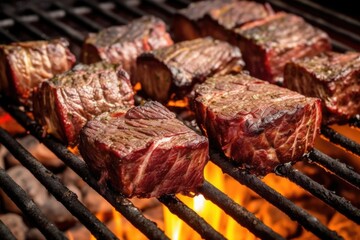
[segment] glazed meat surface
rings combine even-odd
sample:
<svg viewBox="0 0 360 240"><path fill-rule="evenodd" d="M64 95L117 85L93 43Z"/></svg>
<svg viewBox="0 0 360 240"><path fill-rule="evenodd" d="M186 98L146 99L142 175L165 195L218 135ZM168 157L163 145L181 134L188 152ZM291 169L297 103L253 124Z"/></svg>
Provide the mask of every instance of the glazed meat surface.
<svg viewBox="0 0 360 240"><path fill-rule="evenodd" d="M317 56L302 59L289 63L285 66L284 77L284 85L290 89L298 92L307 96L316 97L322 99L323 114L324 116L323 120L324 124L341 123L345 123L351 118L360 113L360 54L353 52L343 53L327 52Z"/></svg>
<svg viewBox="0 0 360 240"><path fill-rule="evenodd" d="M160 19L153 16L145 16L136 20L135 20L124 26L114 26L105 29L96 34L92 33L87 37L84 43L82 53L82 62L87 63L93 63L103 60L115 64L122 64L122 66L130 75L133 71L135 66L135 61L137 56L142 53L148 51L149 51L174 44L170 36L167 32L165 23Z"/></svg>
<svg viewBox="0 0 360 240"><path fill-rule="evenodd" d="M202 185L204 180L203 175L204 167L208 159L208 142L206 137L197 134L175 118L174 114L157 102L148 102L143 105L127 109L123 109L110 113L105 113L88 122L81 132L79 148L81 154L93 172L100 177L101 181L110 182L113 187L128 197L157 197L164 194L185 193L196 192L196 188Z"/></svg>
<svg viewBox="0 0 360 240"><path fill-rule="evenodd" d="M315 137L319 131L321 119L321 107L319 99L306 97L290 90L256 79L245 74L212 77L196 88L194 106L197 120L200 127L213 143L223 150L226 156L239 163L241 167L248 169L250 172L262 175L273 172L275 167L282 163L298 161L313 145Z"/></svg>
<svg viewBox="0 0 360 240"><path fill-rule="evenodd" d="M282 84L283 80L283 72L285 64L292 60L308 56L313 56L330 49L331 45L328 35L324 32L314 27L307 23L300 17L290 14L281 12L261 20L246 24L241 27L234 30L237 36L238 45L242 52L247 68L252 76L274 83Z"/></svg>
<svg viewBox="0 0 360 240"><path fill-rule="evenodd" d="M144 91L151 99L166 103L169 99L181 99L192 91L193 86L198 83L204 82L207 77L240 72L244 65L239 49L227 43L209 38L202 38L194 40L181 42L164 48L140 55L137 59L137 71L135 75L138 80L141 84Z"/></svg>
<svg viewBox="0 0 360 240"><path fill-rule="evenodd" d="M85 124L89 120L100 114L122 106L132 106L134 102L133 97L133 92L128 75L122 68L117 65L99 62L91 65L85 65L81 64L77 65L71 70L42 83L39 89L34 93L34 115L37 120L45 129L49 133L71 146L77 145L78 140L78 136L81 129Z"/></svg>
<svg viewBox="0 0 360 240"><path fill-rule="evenodd" d="M32 104L31 97L34 89L36 89L40 83L70 69L76 61L75 57L68 48L69 44L66 39L55 39L48 41L41 41L21 42L13 43L9 45L0 45L0 91L8 97L26 106L31 108Z"/></svg>

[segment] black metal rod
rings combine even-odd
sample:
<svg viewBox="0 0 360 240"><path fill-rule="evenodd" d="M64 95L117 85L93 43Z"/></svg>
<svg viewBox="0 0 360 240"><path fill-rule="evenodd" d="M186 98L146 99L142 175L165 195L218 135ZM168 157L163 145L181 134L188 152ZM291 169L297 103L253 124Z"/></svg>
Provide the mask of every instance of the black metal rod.
<svg viewBox="0 0 360 240"><path fill-rule="evenodd" d="M128 11L130 12L134 15L138 17L144 16L148 14L147 13L134 6L131 6L127 3L122 0L114 0L113 2L119 6L119 7L124 8Z"/></svg>
<svg viewBox="0 0 360 240"><path fill-rule="evenodd" d="M162 2L151 0L144 0L144 2L148 2L147 3L156 7L165 13L169 15L173 15L177 12L176 11L174 8L167 5Z"/></svg>
<svg viewBox="0 0 360 240"><path fill-rule="evenodd" d="M19 16L16 15L9 12L5 12L3 13L12 19L18 24L20 25L28 31L34 36L39 39L48 40L49 38L47 35L27 22L22 20Z"/></svg>
<svg viewBox="0 0 360 240"><path fill-rule="evenodd" d="M208 223L193 210L191 209L176 197L172 195L165 195L158 198L158 200L164 204L169 210L180 218L185 222L197 232L205 239L215 239L213 240L227 239L218 232Z"/></svg>
<svg viewBox="0 0 360 240"><path fill-rule="evenodd" d="M54 5L63 10L64 10L67 15L70 16L75 19L83 25L89 28L93 31L99 31L104 28L95 22L79 14L78 14L72 9L62 3L58 1L57 1L53 3Z"/></svg>
<svg viewBox="0 0 360 240"><path fill-rule="evenodd" d="M296 2L298 2L302 4L302 5L318 11L322 13L320 14L325 14L329 16L330 17L338 19L340 23L341 22L343 24L346 22L347 25L352 25L355 27L360 28L360 22L346 15L328 8L324 5L321 5L313 1L309 0L296 0Z"/></svg>
<svg viewBox="0 0 360 240"><path fill-rule="evenodd" d="M6 38L9 42L14 42L18 41L17 37L16 37L12 34L10 33L6 30L0 27L0 35L1 35Z"/></svg>
<svg viewBox="0 0 360 240"><path fill-rule="evenodd" d="M360 43L360 36L356 34L341 27L336 26L321 18L310 14L295 8L290 3L286 3L278 0L267 0L268 2L277 7L287 11L298 15L301 16L308 21L316 24L321 27L325 30L329 30L343 36L352 41L358 43Z"/></svg>
<svg viewBox="0 0 360 240"><path fill-rule="evenodd" d="M330 157L316 149L314 149L308 154L308 158L312 161L324 167L337 175L350 184L359 189L360 189L360 174L352 170L351 167L337 160Z"/></svg>
<svg viewBox="0 0 360 240"><path fill-rule="evenodd" d="M293 182L300 186L332 207L341 213L348 218L359 224L360 222L360 210L353 206L351 202L335 194L310 178L299 171L295 169L289 164L285 164L277 167L277 173L282 176L286 177Z"/></svg>
<svg viewBox="0 0 360 240"><path fill-rule="evenodd" d="M0 129L0 141L12 154L19 161L44 185L55 198L59 201L76 217L84 224L95 237L102 239L118 239L115 235L84 206L78 199L76 194L72 192L60 182L57 176L56 176L35 159L27 150L14 139L11 135L1 128Z"/></svg>
<svg viewBox="0 0 360 240"><path fill-rule="evenodd" d="M284 238L267 226L259 219L252 213L246 209L235 202L225 194L210 183L205 181L203 187L199 188L199 192L207 199L208 199L217 205L222 209L235 220L240 224L245 227L257 237L261 239L284 239Z"/></svg>
<svg viewBox="0 0 360 240"><path fill-rule="evenodd" d="M357 155L360 156L360 144L359 144L356 142L337 132L331 128L326 126L322 126L321 129L321 133L332 142L336 144L338 144L343 147Z"/></svg>
<svg viewBox="0 0 360 240"><path fill-rule="evenodd" d="M77 43L82 44L84 39L83 35L74 29L63 23L54 19L48 15L48 14L41 10L33 6L28 7L36 14L41 18L45 20L46 22L47 23L55 27L66 34L67 35L72 39L76 41Z"/></svg>
<svg viewBox="0 0 360 240"><path fill-rule="evenodd" d="M329 229L324 225L315 217L310 214L303 209L299 207L276 191L268 186L257 177L239 169L222 154L210 149L210 159L217 165L226 173L231 176L235 179L240 183L247 186L286 214L293 220L297 221L305 228L313 233L321 239L342 239L337 233Z"/></svg>
<svg viewBox="0 0 360 240"><path fill-rule="evenodd" d="M43 214L39 208L21 187L8 175L4 169L0 168L0 186L3 190L10 198L19 208L25 216L26 215L33 222L44 235L48 239L56 239L61 240L68 239L64 235L54 224L49 222Z"/></svg>
<svg viewBox="0 0 360 240"><path fill-rule="evenodd" d="M121 24L122 25L127 23L128 22L126 19L119 16L109 11L107 11L98 6L99 5L91 0L81 0L81 2L87 5L105 17L114 22L117 24Z"/></svg>
<svg viewBox="0 0 360 240"><path fill-rule="evenodd" d="M359 114L357 117L350 119L349 123L350 125L355 127L360 128L360 118L359 120L360 116Z"/></svg>
<svg viewBox="0 0 360 240"><path fill-rule="evenodd" d="M1 239L8 240L16 240L16 238L6 225L0 220L0 233Z"/></svg>
<svg viewBox="0 0 360 240"><path fill-rule="evenodd" d="M168 240L169 239L162 230L158 228L156 224L145 217L138 208L133 205L132 202L105 186L100 186L89 170L85 162L81 160L72 153L61 143L60 143L49 136L43 137L41 127L33 121L23 112L13 106L9 106L3 103L2 107L9 113L25 128L34 136L52 151L60 159L65 162L65 164L75 171L80 177L102 196L118 211L146 236L150 239Z"/></svg>

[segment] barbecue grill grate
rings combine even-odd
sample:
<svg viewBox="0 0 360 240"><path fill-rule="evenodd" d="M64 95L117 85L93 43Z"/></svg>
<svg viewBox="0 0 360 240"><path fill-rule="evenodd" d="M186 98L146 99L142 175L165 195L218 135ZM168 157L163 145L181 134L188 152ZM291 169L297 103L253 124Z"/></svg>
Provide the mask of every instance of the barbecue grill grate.
<svg viewBox="0 0 360 240"><path fill-rule="evenodd" d="M98 31L104 27L116 24L125 24L130 19L150 13L159 16L169 23L176 9L186 7L190 2L186 0L166 1L147 0L139 1L123 1L119 0L108 2L78 0L73 1L46 3L41 7L28 2L21 10L5 4L0 12L0 43L36 39L49 39L56 36L66 36L73 42L72 51L78 54L86 32ZM50 136L43 137L41 127L29 118L24 111L4 98L0 98L1 106L32 134L57 155L65 164L71 168L120 212L126 218L146 236L151 239L168 239L161 229L143 215L130 201L106 186L100 186L97 181L91 174L85 163L69 151L66 147ZM77 200L76 195L65 187L13 138L5 131L0 128L0 142L49 189L56 198L90 230L93 235L101 239L117 239L108 229ZM283 10L303 16L309 22L327 31L332 38L335 49L339 51L360 50L360 36L352 29L358 29L360 22L356 20L307 0L297 0L290 3L278 0L267 0L277 10ZM213 162L226 173L270 202L317 236L326 239L342 239L339 235L322 224L313 216L268 186L258 178L238 169L220 153L211 148L210 156ZM280 235L264 224L251 213L206 181L204 186L198 190L209 200L213 202L258 237L269 239L283 239ZM356 223L360 224L360 211L349 202L326 189L288 164L278 168L278 174L291 180L327 203ZM16 203L27 216L34 219L34 223L45 236L52 239L65 239L63 233L47 220L33 203L7 174L0 168L0 186ZM174 196L163 196L158 199L167 207L206 239L223 239L224 237L192 210ZM360 189L360 175L347 166L315 149L307 155L310 160L326 168L354 186ZM360 156L360 145L326 126L322 126L322 132L325 137ZM5 225L0 220L0 236L5 239L15 239ZM359 128L359 120L353 119L350 124ZM92 13L96 17L95 21L85 16ZM340 21L327 21L332 16Z"/></svg>

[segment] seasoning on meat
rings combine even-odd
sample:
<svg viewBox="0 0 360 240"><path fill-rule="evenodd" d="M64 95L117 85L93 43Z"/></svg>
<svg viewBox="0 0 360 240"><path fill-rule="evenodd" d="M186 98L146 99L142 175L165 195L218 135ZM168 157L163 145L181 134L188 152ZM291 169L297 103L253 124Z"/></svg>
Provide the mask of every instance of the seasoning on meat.
<svg viewBox="0 0 360 240"><path fill-rule="evenodd" d="M248 22L264 18L274 13L273 12L270 6L250 1L202 1L190 4L188 8L180 10L174 17L173 27L175 38L179 40L191 40L203 36L211 36L219 40L230 41L232 38L232 34L231 30L237 27L239 27Z"/></svg>
<svg viewBox="0 0 360 240"><path fill-rule="evenodd" d="M122 66L129 74L133 73L136 57L143 52L152 50L171 45L174 44L170 36L167 32L165 23L160 19L153 16L145 16L136 20L135 20L124 26L114 26L101 30L98 34L90 33L84 43L82 53L82 62L89 64L92 63L103 60L115 64L122 64Z"/></svg>
<svg viewBox="0 0 360 240"><path fill-rule="evenodd" d="M133 97L133 92L128 75L122 68L117 65L99 62L91 65L85 65L81 64L77 65L71 70L42 83L38 90L34 95L34 113L35 117L48 133L53 135L64 142L72 146L77 144L79 132L87 121L104 112L123 106L132 106L134 102Z"/></svg>
<svg viewBox="0 0 360 240"><path fill-rule="evenodd" d="M137 71L135 76L141 84L144 91L151 99L166 103L170 99L180 99L190 93L194 85L198 83L204 82L207 77L222 75L230 73L237 73L241 71L244 65L239 49L227 43L209 38L203 38L194 40L177 43L177 44L140 55L137 59Z"/></svg>
<svg viewBox="0 0 360 240"><path fill-rule="evenodd" d="M56 75L64 72L70 69L76 61L75 57L68 48L69 44L66 40L61 38L48 41L41 41L19 42L8 45L0 45L0 90L3 94L17 102L31 108L32 104L31 97L34 89L38 87L39 83Z"/></svg>
<svg viewBox="0 0 360 240"><path fill-rule="evenodd" d="M201 186L204 180L203 175L204 167L208 159L208 141L206 137L197 134L176 118L174 114L157 102L148 102L141 106L134 107L128 110L124 109L109 113L105 113L88 122L81 131L79 149L82 156L92 171L100 177L100 181L110 182L113 187L128 197L157 197L164 194L171 194L180 193L189 194L196 191L197 187Z"/></svg>
<svg viewBox="0 0 360 240"><path fill-rule="evenodd" d="M345 123L351 118L360 113L360 53L353 52L343 53L327 52L317 56L302 59L289 63L285 66L284 77L284 85L290 89L297 91L307 96L322 98L323 116L323 123L327 124L336 123Z"/></svg>
<svg viewBox="0 0 360 240"><path fill-rule="evenodd" d="M273 171L276 166L282 163L298 161L313 145L315 137L319 131L321 120L321 104L319 99L306 97L290 90L253 78L245 74L212 77L196 88L194 106L197 120L200 127L207 136L222 149L226 156L239 163L241 167L260 175L264 175Z"/></svg>
<svg viewBox="0 0 360 240"><path fill-rule="evenodd" d="M290 14L281 12L272 16L245 25L235 30L238 40L238 45L242 52L247 68L252 76L274 83L283 83L283 70L286 63L292 60L307 56L313 56L330 49L331 45L328 35L324 32L314 27L307 23L300 17Z"/></svg>

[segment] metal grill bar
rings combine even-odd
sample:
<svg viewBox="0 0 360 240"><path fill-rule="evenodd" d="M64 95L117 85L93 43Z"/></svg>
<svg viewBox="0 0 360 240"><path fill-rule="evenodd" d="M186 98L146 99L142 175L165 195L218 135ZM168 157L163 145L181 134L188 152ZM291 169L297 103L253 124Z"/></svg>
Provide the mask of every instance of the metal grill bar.
<svg viewBox="0 0 360 240"><path fill-rule="evenodd" d="M243 207L239 205L230 198L225 194L219 190L210 183L205 181L203 186L199 190L202 195L207 199L211 201L217 205L222 209L235 220L240 224L245 227L250 231L256 236L262 239L285 239L267 226L252 213Z"/></svg>
<svg viewBox="0 0 360 240"><path fill-rule="evenodd" d="M358 118L352 118L354 119L350 119L349 123L350 125L355 127L360 128L360 119Z"/></svg>
<svg viewBox="0 0 360 240"><path fill-rule="evenodd" d="M70 37L75 41L78 43L82 44L84 37L78 32L72 28L67 25L55 20L43 11L33 6L30 6L30 9L35 13L41 18L45 20L48 24L49 23L58 29L63 32Z"/></svg>
<svg viewBox="0 0 360 240"><path fill-rule="evenodd" d="M87 27L93 31L99 31L104 28L103 27L81 15L76 13L75 12L74 10L68 7L62 3L58 1L54 2L54 5L63 10L64 10L67 15L70 16L78 21L83 25Z"/></svg>
<svg viewBox="0 0 360 240"><path fill-rule="evenodd" d="M120 0L114 0L113 2L120 7L125 9L129 11L134 15L138 17L144 16L148 14L147 13L135 7L131 6L127 5L129 4L124 3L124 1Z"/></svg>
<svg viewBox="0 0 360 240"><path fill-rule="evenodd" d="M268 0L268 2L281 9L287 11L292 12L300 16L301 16L308 21L317 25L325 30L329 30L343 36L352 41L358 43L360 43L360 36L343 28L341 28L332 24L328 22L327 22L319 17L310 14L299 10L294 7L290 4L285 3L278 0Z"/></svg>
<svg viewBox="0 0 360 240"><path fill-rule="evenodd" d="M326 126L322 126L321 131L322 134L326 137L332 142L338 144L343 147L357 155L360 156L360 144L359 144L343 135L337 132L331 128Z"/></svg>
<svg viewBox="0 0 360 240"><path fill-rule="evenodd" d="M286 214L293 220L295 220L305 228L313 233L317 236L322 239L342 239L337 233L329 229L324 225L316 218L308 213L303 209L299 207L289 200L268 186L263 182L255 176L247 173L239 169L227 159L219 153L211 149L210 150L210 159L217 165L227 174L231 176L242 184L245 185L251 189L278 208Z"/></svg>
<svg viewBox="0 0 360 240"><path fill-rule="evenodd" d="M6 225L0 220L0 236L2 236L4 240L16 240L16 238Z"/></svg>
<svg viewBox="0 0 360 240"><path fill-rule="evenodd" d="M218 232L209 224L194 211L187 206L181 201L177 197L170 195L165 195L158 198L158 200L164 204L169 210L180 218L184 221L196 231L205 239L221 240L219 239L225 240L226 238Z"/></svg>
<svg viewBox="0 0 360 240"><path fill-rule="evenodd" d="M95 237L103 239L117 239L117 237L100 221L93 215L89 211L78 199L76 194L75 194L62 184L58 178L52 172L48 170L41 164L21 145L5 131L0 128L0 141L13 155L17 159L44 185L55 198L59 201L76 217L84 224Z"/></svg>
<svg viewBox="0 0 360 240"><path fill-rule="evenodd" d="M350 184L359 189L360 189L360 174L359 174L351 169L351 167L337 160L332 158L321 152L316 149L313 149L313 150L309 152L308 157L314 162L322 166L336 174L344 180L348 182Z"/></svg>
<svg viewBox="0 0 360 240"><path fill-rule="evenodd" d="M16 37L12 34L10 33L6 30L0 27L0 35L4 36L9 42L14 42L18 41L17 37Z"/></svg>
<svg viewBox="0 0 360 240"><path fill-rule="evenodd" d="M93 9L97 12L99 13L110 20L118 24L126 24L128 21L125 19L109 11L107 11L101 8L95 3L94 2L89 0L85 1L81 0L80 2L85 4L92 8Z"/></svg>
<svg viewBox="0 0 360 240"><path fill-rule="evenodd" d="M285 164L277 167L277 173L282 176L286 177L309 192L323 201L341 213L348 218L359 224L360 222L360 210L355 207L347 200L335 194L310 178L292 167L290 164Z"/></svg>
<svg viewBox="0 0 360 240"><path fill-rule="evenodd" d="M345 23L348 25L352 25L353 27L360 28L360 22L348 16L330 9L325 6L320 5L313 1L307 0L296 0L296 2L301 3L301 4L310 8L314 10L314 9L320 12L322 13L320 14L325 14L332 18L335 18L343 23L347 22Z"/></svg>
<svg viewBox="0 0 360 240"><path fill-rule="evenodd" d="M12 105L10 107L2 103L2 107L8 112L25 128L34 136L38 139L54 153L60 159L65 162L65 164L75 171L80 177L109 202L118 211L146 236L150 239L154 239L165 240L169 239L163 232L162 230L157 227L155 223L144 217L139 209L134 206L132 202L113 191L106 186L99 186L96 179L92 175L85 162L81 160L72 153L63 145L49 136L44 138L42 135L41 127L33 121L23 112Z"/></svg>
<svg viewBox="0 0 360 240"><path fill-rule="evenodd" d="M31 25L27 22L22 20L21 18L14 14L8 12L4 12L5 15L12 19L18 24L27 29L34 37L39 39L48 40L49 38L48 36L38 29Z"/></svg>
<svg viewBox="0 0 360 240"><path fill-rule="evenodd" d="M166 5L162 2L151 0L144 0L144 2L148 2L147 3L156 7L161 10L165 13L169 15L174 15L176 12L177 11L173 8L167 5Z"/></svg>
<svg viewBox="0 0 360 240"><path fill-rule="evenodd" d="M4 169L0 168L0 186L4 191L26 216L30 218L47 239L62 240L67 239L59 229L53 224L48 221L36 204L32 201L24 190L8 175ZM4 131L3 129L0 129L0 133Z"/></svg>

